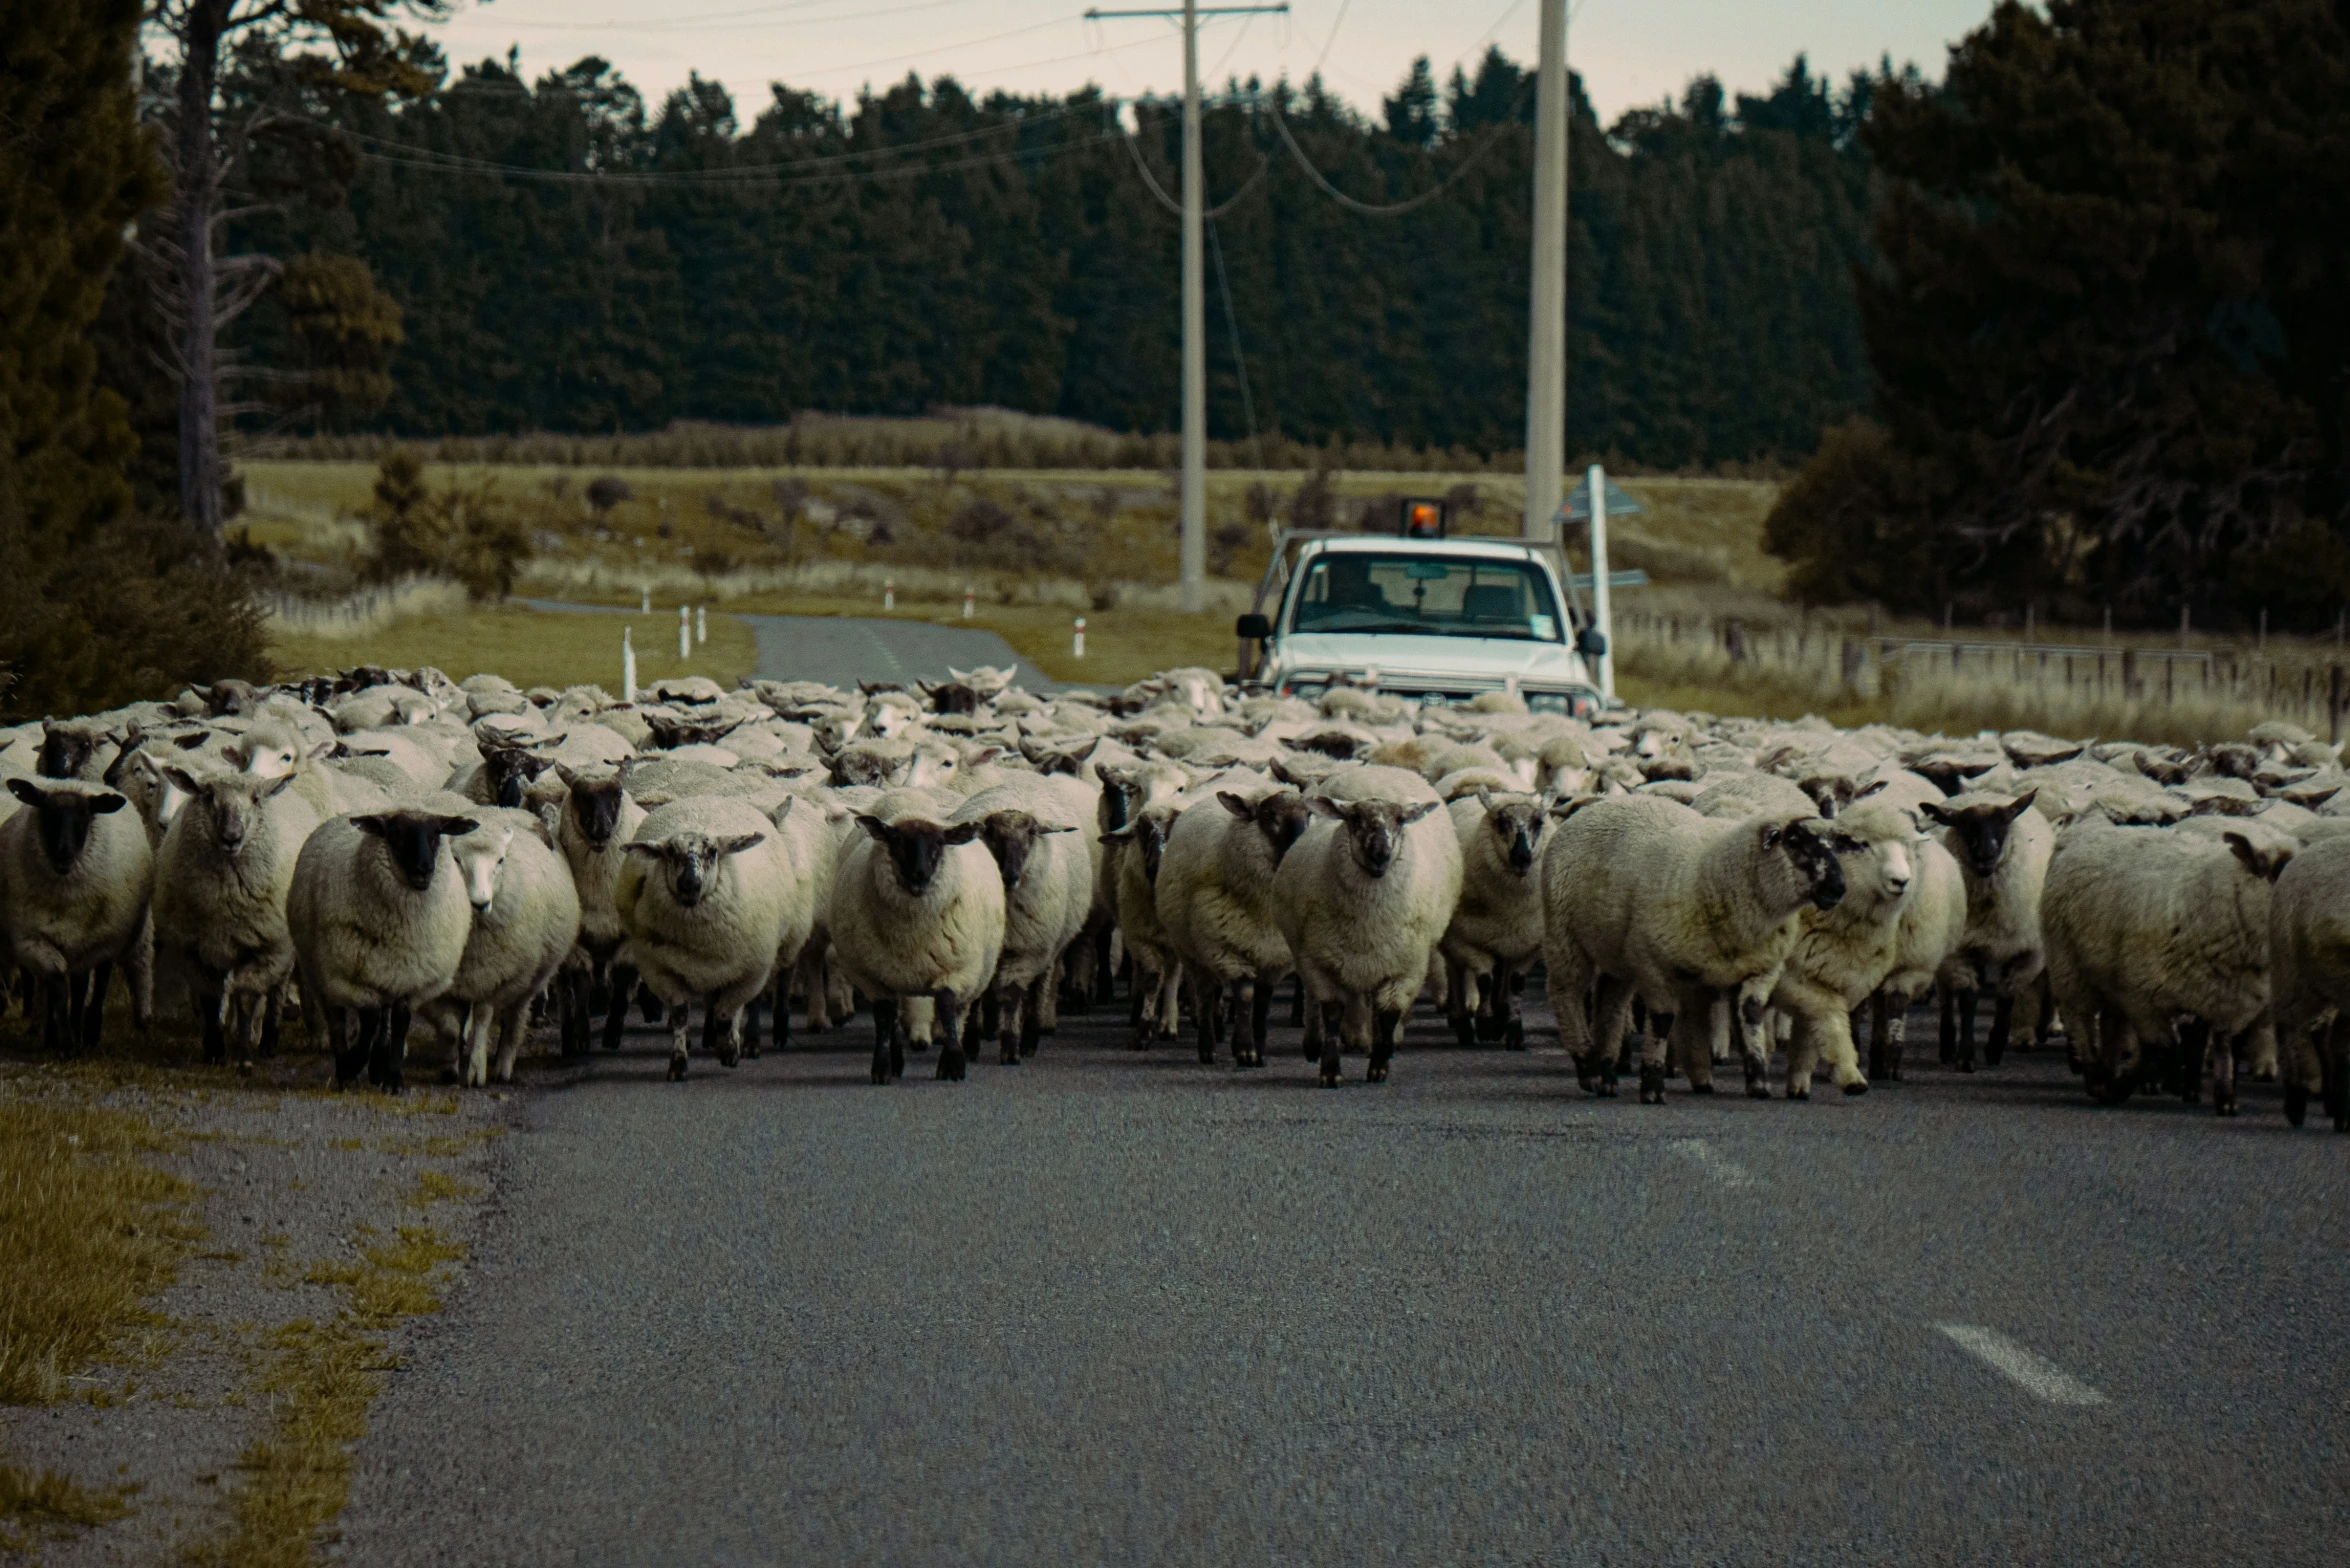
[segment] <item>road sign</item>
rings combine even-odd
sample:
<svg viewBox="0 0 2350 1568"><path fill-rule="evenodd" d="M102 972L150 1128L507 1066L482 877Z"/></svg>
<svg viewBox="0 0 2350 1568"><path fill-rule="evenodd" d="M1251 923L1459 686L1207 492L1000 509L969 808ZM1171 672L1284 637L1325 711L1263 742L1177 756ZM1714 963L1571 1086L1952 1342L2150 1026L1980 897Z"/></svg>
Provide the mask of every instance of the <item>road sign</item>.
<svg viewBox="0 0 2350 1568"><path fill-rule="evenodd" d="M1606 510L1611 519L1644 512L1646 507L1611 480L1605 482ZM1590 517L1590 484L1587 476L1570 494L1564 504L1564 516L1569 522L1587 522Z"/></svg>

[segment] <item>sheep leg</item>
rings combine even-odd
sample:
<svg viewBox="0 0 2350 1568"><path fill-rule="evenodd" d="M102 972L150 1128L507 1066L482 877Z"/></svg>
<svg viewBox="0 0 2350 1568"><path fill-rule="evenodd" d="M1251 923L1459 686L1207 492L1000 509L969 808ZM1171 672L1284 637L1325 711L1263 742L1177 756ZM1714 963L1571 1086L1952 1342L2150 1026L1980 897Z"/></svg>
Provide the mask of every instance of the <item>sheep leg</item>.
<svg viewBox="0 0 2350 1568"><path fill-rule="evenodd" d="M1959 1002L1959 1029L1956 1067L1959 1072L1972 1074L1976 1069L1975 1028L1979 989L1971 988L1962 993Z"/></svg>
<svg viewBox="0 0 2350 1568"><path fill-rule="evenodd" d="M2101 1010L2099 1026L2099 1069L2098 1098L2106 1104L2117 1106L2127 1101L2137 1088L2139 1075L2138 1045L2129 1024L2120 1009L2108 1006Z"/></svg>
<svg viewBox="0 0 2350 1568"><path fill-rule="evenodd" d="M2226 1035L2215 1036L2208 1021L2192 1018L2180 1032L2173 1050L2171 1087L2183 1104L2193 1104L2200 1100L2206 1055L2214 1056L2214 1072L2218 1071L2215 1057L2229 1054L2230 1044Z"/></svg>
<svg viewBox="0 0 2350 1568"><path fill-rule="evenodd" d="M765 1000L766 993L763 989L749 998L741 1012L743 1020L738 1030L738 1055L755 1060L760 1056L760 1009Z"/></svg>
<svg viewBox="0 0 2350 1568"><path fill-rule="evenodd" d="M963 1008L952 991L942 990L936 993L937 1028L943 1032L936 1077L946 1081L963 1081L966 1075L966 1060L962 1042Z"/></svg>
<svg viewBox="0 0 2350 1568"><path fill-rule="evenodd" d="M647 1025L658 1026L664 1022L664 1003L648 986L639 981L636 986L635 995L644 1021Z"/></svg>
<svg viewBox="0 0 2350 1568"><path fill-rule="evenodd" d="M687 1077L691 1005L681 1004L665 1009L671 1032L671 1047L668 1068L668 1081L681 1082ZM707 1037L704 1042L706 1051L711 1048L712 1043Z"/></svg>
<svg viewBox="0 0 2350 1568"><path fill-rule="evenodd" d="M283 999L281 988L273 987L264 994L263 1017L259 1053L262 1058L274 1058L279 1054Z"/></svg>
<svg viewBox="0 0 2350 1568"><path fill-rule="evenodd" d="M703 1048L706 1054L716 1055L723 1067L734 1068L739 1060L739 1042L728 1038L716 994L712 993L705 1001ZM690 1005L678 1009L682 1013L690 1013Z"/></svg>
<svg viewBox="0 0 2350 1568"><path fill-rule="evenodd" d="M498 1052L493 1067L494 1082L512 1083L514 1067L527 1033L525 1010L521 1005L508 1008L499 1020Z"/></svg>
<svg viewBox="0 0 2350 1568"><path fill-rule="evenodd" d="M1019 1055L1024 1059L1035 1055L1041 1036L1052 1033L1056 1017L1055 1004L1058 987L1050 972L1033 981L1026 989L1021 1004L1018 1038Z"/></svg>
<svg viewBox="0 0 2350 1568"><path fill-rule="evenodd" d="M603 1043L607 1052L620 1049L629 1004L637 984L636 972L631 965L616 963L612 966L609 993L610 1006L606 1016Z"/></svg>
<svg viewBox="0 0 2350 1568"><path fill-rule="evenodd" d="M1097 926L1093 934L1093 999L1096 1005L1111 1005L1115 998L1115 972L1112 965L1112 923L1106 920Z"/></svg>
<svg viewBox="0 0 2350 1568"><path fill-rule="evenodd" d="M1130 989L1130 1023L1135 1032L1134 1049L1146 1049L1149 1043L1148 1023L1150 1006L1155 997L1155 992L1144 984L1139 966L1137 966L1134 979Z"/></svg>
<svg viewBox="0 0 2350 1568"><path fill-rule="evenodd" d="M1448 994L1446 1006L1447 1017L1454 1034L1456 1044L1462 1048L1472 1048L1477 1044L1478 1030L1471 1017L1471 996L1474 986L1474 978L1465 962L1448 959Z"/></svg>
<svg viewBox="0 0 2350 1568"><path fill-rule="evenodd" d="M335 1087L339 1090L347 1088L356 1078L365 1060L365 1045L355 1052L346 1051L345 1044L348 1021L347 1010L337 1007L326 1007L324 1011L327 1043L335 1065ZM213 1022L216 1028L218 1020L215 1015Z"/></svg>
<svg viewBox="0 0 2350 1568"><path fill-rule="evenodd" d="M1749 982L1736 992L1734 1003L1749 1096L1760 1099L1768 1096L1769 1061L1775 1042L1775 1032L1769 1021L1767 1000L1773 985Z"/></svg>
<svg viewBox="0 0 2350 1568"><path fill-rule="evenodd" d="M1643 1105L1661 1105L1665 1103L1665 1086L1669 1035L1658 1033L1658 1021L1668 1017L1651 1008L1649 1026L1642 1031L1639 1076L1639 1102ZM1676 1014L1687 1010L1698 997L1685 995L1676 1006Z"/></svg>
<svg viewBox="0 0 2350 1568"><path fill-rule="evenodd" d="M2247 1029L2231 1039L2224 1035L2215 1035L2216 1048L2212 1060L2212 1094L2215 1113L2223 1118L2237 1115L2236 1076L2235 1056L2237 1044L2248 1044L2252 1031Z"/></svg>
<svg viewBox="0 0 2350 1568"><path fill-rule="evenodd" d="M208 1065L221 1065L226 1063L227 1050L223 1017L228 1001L228 995L225 989L220 994L202 1000L202 1040L203 1062Z"/></svg>
<svg viewBox="0 0 2350 1568"><path fill-rule="evenodd" d="M875 1044L871 1070L873 1084L886 1085L902 1073L902 1055L896 1046L895 1031L897 1006L894 998L876 997L871 1005L875 1029Z"/></svg>
<svg viewBox="0 0 2350 1568"><path fill-rule="evenodd" d="M1018 1065L1022 1058L1020 1045L1025 1009L1023 1005L1027 987L1019 984L1005 984L990 992L990 1005L986 1011L994 1014L994 1031L999 1039L999 1065Z"/></svg>
<svg viewBox="0 0 2350 1568"><path fill-rule="evenodd" d="M1270 998L1271 984L1250 975L1243 975L1236 983L1234 1018L1234 1066L1239 1067L1261 1067L1263 1063L1263 1048Z"/></svg>
<svg viewBox="0 0 2350 1568"><path fill-rule="evenodd" d="M1955 1015L1955 992L1945 984L1937 987L1940 1015L1939 1060L1947 1066L1956 1060L1957 1042Z"/></svg>
<svg viewBox="0 0 2350 1568"><path fill-rule="evenodd" d="M386 1025L382 1008L359 1008L356 1035L347 1073L338 1059L338 1086L357 1085L367 1074L378 1050L378 1041Z"/></svg>
<svg viewBox="0 0 2350 1568"><path fill-rule="evenodd" d="M1194 986L1199 1058L1201 1065L1211 1065L1215 1062L1216 1046L1215 1018L1223 997L1223 986L1204 974L1194 974Z"/></svg>
<svg viewBox="0 0 2350 1568"><path fill-rule="evenodd" d="M78 975L67 971L60 980L66 996L65 1021L59 1044L62 1050L69 1055L79 1054L82 1047L83 1023L86 1007L86 974Z"/></svg>
<svg viewBox="0 0 2350 1568"><path fill-rule="evenodd" d="M2253 1027L2249 1039L2247 1068L2257 1082L2274 1082L2280 1074L2279 1045L2273 1017L2265 1010Z"/></svg>
<svg viewBox="0 0 2350 1568"><path fill-rule="evenodd" d="M1175 1037L1180 1023L1182 970L1180 965L1168 962L1161 971L1158 980L1160 995L1156 1033L1158 1038L1171 1040Z"/></svg>
<svg viewBox="0 0 2350 1568"><path fill-rule="evenodd" d="M1403 1010L1378 1008L1373 1011L1366 1082L1383 1083L1388 1080L1392 1056L1400 1039L1404 1015Z"/></svg>
<svg viewBox="0 0 2350 1568"><path fill-rule="evenodd" d="M404 1089L404 1066L407 1039L411 1023L411 1010L403 1003L391 1006L378 1056L371 1058L371 1079L388 1093L401 1093Z"/></svg>
<svg viewBox="0 0 2350 1568"><path fill-rule="evenodd" d="M2350 1132L2350 1030L2346 1030L2341 1018L2338 1014L2329 1029L2323 1061L2323 1085L2324 1103L2337 1134Z"/></svg>
<svg viewBox="0 0 2350 1568"><path fill-rule="evenodd" d="M134 1024L142 1038L151 1033L154 1020L154 932L151 913L125 959L125 973L134 1010Z"/></svg>
<svg viewBox="0 0 2350 1568"><path fill-rule="evenodd" d="M461 1062L458 1080L463 1087L483 1087L488 1083L490 1054L495 1021L487 1002L478 1002L472 1005L465 1020L461 1037Z"/></svg>
<svg viewBox="0 0 2350 1568"><path fill-rule="evenodd" d="M1320 1081L1324 1087L1337 1087L1341 1077L1340 1051L1345 1009L1345 1003L1337 998L1321 1001L1318 1008L1320 1019Z"/></svg>
<svg viewBox="0 0 2350 1568"><path fill-rule="evenodd" d="M1984 1046L1983 1060L1985 1066L1995 1068L2000 1065L2009 1042L2013 1020L2015 999L2004 987L1995 994L1993 1015Z"/></svg>
<svg viewBox="0 0 2350 1568"><path fill-rule="evenodd" d="M61 973L42 976L39 983L43 1009L43 1049L47 1052L64 1052L71 1037L71 1003L68 977Z"/></svg>
<svg viewBox="0 0 2350 1568"><path fill-rule="evenodd" d="M1302 974L1297 977L1293 993L1291 1013L1289 1022L1291 1027L1304 1027L1308 1021L1306 987Z"/></svg>

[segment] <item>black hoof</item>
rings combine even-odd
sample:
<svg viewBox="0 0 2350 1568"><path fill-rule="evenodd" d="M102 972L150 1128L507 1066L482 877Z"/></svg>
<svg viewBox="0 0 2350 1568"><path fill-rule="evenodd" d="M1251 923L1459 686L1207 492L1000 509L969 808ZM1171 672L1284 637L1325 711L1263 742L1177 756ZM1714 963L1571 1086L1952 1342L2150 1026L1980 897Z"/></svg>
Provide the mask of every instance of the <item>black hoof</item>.
<svg viewBox="0 0 2350 1568"><path fill-rule="evenodd" d="M1000 1065L1010 1066L1019 1065L1022 1059L1019 1049L1015 1046L1003 1049L1000 1054L999 1061Z"/></svg>
<svg viewBox="0 0 2350 1568"><path fill-rule="evenodd" d="M1809 1087L1799 1088L1790 1087L1787 1093L1787 1098L1791 1101L1797 1101L1808 1102L1811 1097Z"/></svg>
<svg viewBox="0 0 2350 1568"><path fill-rule="evenodd" d="M2284 1091L2284 1113L2291 1127L2299 1128L2305 1125L2310 1095L2306 1086L2289 1082Z"/></svg>
<svg viewBox="0 0 2350 1568"><path fill-rule="evenodd" d="M687 1063L684 1057L673 1057L669 1063L667 1077L669 1082L679 1082L684 1081L687 1075Z"/></svg>
<svg viewBox="0 0 2350 1568"><path fill-rule="evenodd" d="M1639 1086L1640 1104L1664 1104L1665 1086L1665 1075L1661 1066L1643 1063L1640 1069Z"/></svg>
<svg viewBox="0 0 2350 1568"><path fill-rule="evenodd" d="M454 1085L461 1082L461 1076L456 1068L443 1068L438 1078L443 1085Z"/></svg>
<svg viewBox="0 0 2350 1568"><path fill-rule="evenodd" d="M1854 1097L1862 1095L1868 1091L1869 1085L1864 1080L1843 1085L1843 1093L1848 1097Z"/></svg>
<svg viewBox="0 0 2350 1568"><path fill-rule="evenodd" d="M1715 1093L1715 1085L1710 1081L1701 1084L1693 1083L1689 1085L1688 1092L1692 1094L1705 1095L1711 1095Z"/></svg>
<svg viewBox="0 0 2350 1568"><path fill-rule="evenodd" d="M1962 1061L1957 1064L1957 1071L1963 1074L1973 1074L1976 1070L1975 1064L1970 1061Z"/></svg>
<svg viewBox="0 0 2350 1568"><path fill-rule="evenodd" d="M1767 1079L1756 1078L1748 1080L1746 1087L1746 1096L1752 1099L1768 1100L1772 1095Z"/></svg>
<svg viewBox="0 0 2350 1568"><path fill-rule="evenodd" d="M1339 1073L1332 1071L1326 1071L1320 1074L1320 1082L1322 1087L1334 1089L1339 1086L1341 1080Z"/></svg>
<svg viewBox="0 0 2350 1568"><path fill-rule="evenodd" d="M2264 1071L2253 1074L2254 1081L2260 1083L2269 1083L2277 1081L2278 1075L2275 1071Z"/></svg>
<svg viewBox="0 0 2350 1568"><path fill-rule="evenodd" d="M964 1055L958 1048L942 1051L936 1074L938 1080L963 1082L966 1075Z"/></svg>
<svg viewBox="0 0 2350 1568"><path fill-rule="evenodd" d="M1384 1083L1388 1081L1389 1071L1387 1066L1383 1064L1377 1064L1366 1068L1366 1082L1373 1083Z"/></svg>

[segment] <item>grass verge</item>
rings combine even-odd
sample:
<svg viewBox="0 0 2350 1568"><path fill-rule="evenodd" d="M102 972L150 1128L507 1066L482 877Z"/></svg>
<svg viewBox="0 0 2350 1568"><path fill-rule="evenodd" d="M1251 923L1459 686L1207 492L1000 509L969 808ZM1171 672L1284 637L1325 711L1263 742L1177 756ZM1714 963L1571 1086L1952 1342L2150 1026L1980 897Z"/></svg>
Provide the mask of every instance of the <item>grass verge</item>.
<svg viewBox="0 0 2350 1568"><path fill-rule="evenodd" d="M363 1225L356 1233L358 1260L313 1263L304 1282L336 1289L341 1308L330 1321L298 1320L282 1325L272 1338L273 1357L258 1386L272 1404L269 1430L239 1458L243 1482L230 1498L228 1528L216 1539L193 1548L182 1559L189 1568L306 1568L347 1501L354 1444L366 1434L366 1411L383 1384L386 1334L403 1319L439 1311L445 1266L463 1258L463 1250L430 1225L400 1225L388 1238ZM438 1172L425 1172L405 1205L420 1210L475 1190Z"/></svg>
<svg viewBox="0 0 2350 1568"><path fill-rule="evenodd" d="M95 1491L86 1489L51 1469L36 1474L16 1466L0 1463L0 1552L27 1552L40 1537L56 1537L115 1522L130 1513L129 1497L138 1490L136 1484Z"/></svg>
<svg viewBox="0 0 2350 1568"><path fill-rule="evenodd" d="M997 633L1020 655L1053 679L1091 684L1123 685L1168 668L1194 664L1227 671L1238 652L1230 615L1137 608L1086 612L1087 652L1082 659L1073 654L1074 611L1055 605L976 604L971 619L962 618L960 599L921 603L901 594L895 611L885 613L876 599L825 596L765 595L730 601L729 608L749 613L820 617L866 617L900 619Z"/></svg>
<svg viewBox="0 0 2350 1568"><path fill-rule="evenodd" d="M709 639L684 660L677 657L677 618L674 611L649 615L543 611L515 604L405 617L355 635L335 636L283 631L272 634L270 653L281 672L296 674L334 671L367 662L402 669L431 664L460 681L475 673L499 673L524 688L594 683L617 695L622 687L621 630L628 627L636 650L640 684L689 673L708 676L729 687L756 668L756 642L744 622L722 613L709 616Z"/></svg>

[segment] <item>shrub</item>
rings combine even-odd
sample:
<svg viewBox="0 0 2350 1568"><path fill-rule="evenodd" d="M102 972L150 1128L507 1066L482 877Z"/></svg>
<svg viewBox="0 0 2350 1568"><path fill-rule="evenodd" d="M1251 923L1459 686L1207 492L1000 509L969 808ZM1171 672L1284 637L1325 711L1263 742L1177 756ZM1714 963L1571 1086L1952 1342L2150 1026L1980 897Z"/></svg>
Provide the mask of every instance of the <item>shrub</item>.
<svg viewBox="0 0 2350 1568"><path fill-rule="evenodd" d="M633 498L634 492L624 480L614 475L603 475L590 482L585 492L589 504L599 517L607 516L616 505Z"/></svg>

